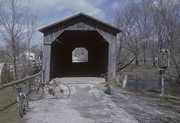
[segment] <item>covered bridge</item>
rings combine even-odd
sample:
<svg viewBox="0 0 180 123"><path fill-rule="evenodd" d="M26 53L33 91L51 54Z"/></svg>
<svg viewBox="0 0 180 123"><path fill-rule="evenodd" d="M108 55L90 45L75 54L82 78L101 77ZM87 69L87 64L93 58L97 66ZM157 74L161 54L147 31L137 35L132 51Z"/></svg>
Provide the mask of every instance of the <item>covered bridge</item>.
<svg viewBox="0 0 180 123"><path fill-rule="evenodd" d="M45 82L55 77L61 77L82 76L99 76L104 73L112 74L115 73L116 61L117 34L121 31L119 29L113 26L87 15L83 13L80 13L60 21L51 25L38 29L44 34L43 49L43 68L45 69L44 76ZM72 52L77 48L82 48L87 50L88 58L87 62L72 62L73 57L72 56Z"/></svg>

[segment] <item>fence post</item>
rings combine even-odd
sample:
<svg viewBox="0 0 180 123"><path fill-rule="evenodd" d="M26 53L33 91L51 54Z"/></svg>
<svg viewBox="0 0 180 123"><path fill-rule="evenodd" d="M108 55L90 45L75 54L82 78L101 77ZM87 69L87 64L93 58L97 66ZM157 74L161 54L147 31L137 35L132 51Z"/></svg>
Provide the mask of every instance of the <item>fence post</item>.
<svg viewBox="0 0 180 123"><path fill-rule="evenodd" d="M164 73L165 71L164 70L160 70L160 75L161 79L160 77L161 81L161 96L165 95L164 94Z"/></svg>
<svg viewBox="0 0 180 123"><path fill-rule="evenodd" d="M123 84L123 86L121 87L125 88L127 83L128 76L126 75L124 75Z"/></svg>

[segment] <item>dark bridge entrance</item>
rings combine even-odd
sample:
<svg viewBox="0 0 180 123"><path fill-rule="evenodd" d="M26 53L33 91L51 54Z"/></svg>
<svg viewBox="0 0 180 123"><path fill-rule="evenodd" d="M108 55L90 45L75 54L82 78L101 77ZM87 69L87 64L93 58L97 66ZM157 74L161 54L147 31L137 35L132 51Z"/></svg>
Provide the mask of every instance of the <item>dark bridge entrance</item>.
<svg viewBox="0 0 180 123"><path fill-rule="evenodd" d="M93 31L65 31L52 43L51 48L51 65L50 72L51 70L50 76L51 74L50 78L58 77L71 76L100 76L100 74L105 73L107 72L108 64L108 50L109 44L104 40L102 36L97 33L99 32ZM85 48L88 52L88 61L86 62L79 62L81 63L76 62L72 62L72 53L75 48Z"/></svg>

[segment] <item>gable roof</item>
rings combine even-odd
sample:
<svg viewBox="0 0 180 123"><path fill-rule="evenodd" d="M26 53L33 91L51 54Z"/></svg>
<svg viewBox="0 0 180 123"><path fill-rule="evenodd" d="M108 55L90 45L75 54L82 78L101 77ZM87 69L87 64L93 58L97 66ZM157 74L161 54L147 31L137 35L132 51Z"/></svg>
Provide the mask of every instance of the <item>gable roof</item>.
<svg viewBox="0 0 180 123"><path fill-rule="evenodd" d="M86 14L82 13L79 13L73 16L71 16L65 19L59 21L55 23L49 25L41 28L37 30L43 33L44 32L49 29L54 27L58 25L60 25L66 21L68 21L78 17L84 17L92 20L103 25L112 29L116 32L118 33L122 31L116 27L109 24L100 20Z"/></svg>

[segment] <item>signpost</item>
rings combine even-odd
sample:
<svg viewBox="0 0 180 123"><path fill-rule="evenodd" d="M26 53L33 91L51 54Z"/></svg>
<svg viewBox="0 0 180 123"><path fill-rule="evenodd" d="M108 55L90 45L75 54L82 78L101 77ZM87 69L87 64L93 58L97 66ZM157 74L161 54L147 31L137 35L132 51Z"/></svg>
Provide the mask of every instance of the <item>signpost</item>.
<svg viewBox="0 0 180 123"><path fill-rule="evenodd" d="M165 95L164 94L164 75L165 71L169 66L169 56L170 54L168 50L166 49L161 49L158 54L158 67L160 75L161 81L161 96Z"/></svg>

